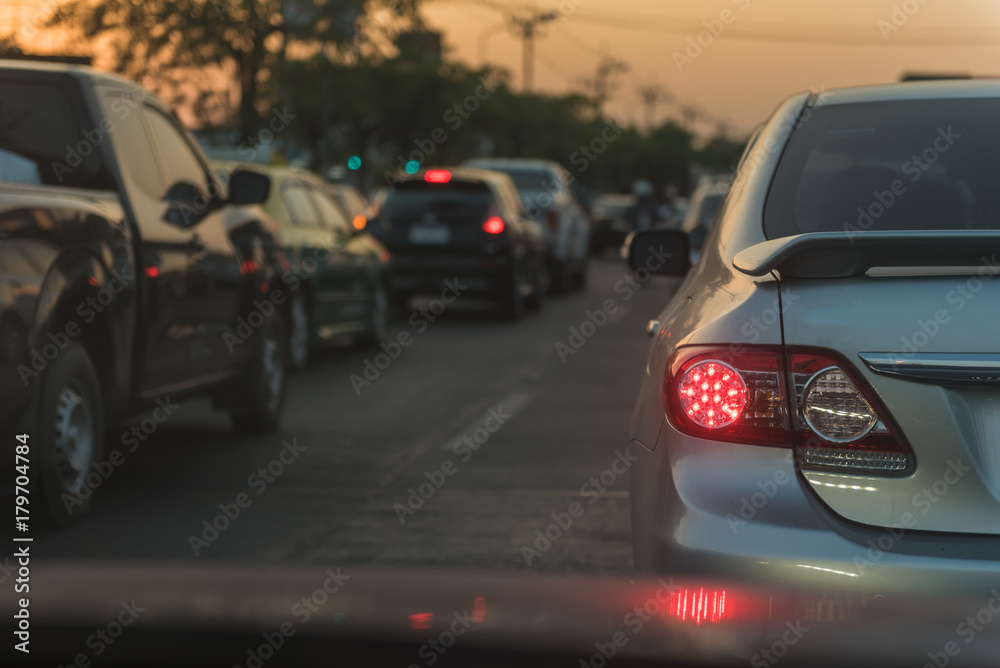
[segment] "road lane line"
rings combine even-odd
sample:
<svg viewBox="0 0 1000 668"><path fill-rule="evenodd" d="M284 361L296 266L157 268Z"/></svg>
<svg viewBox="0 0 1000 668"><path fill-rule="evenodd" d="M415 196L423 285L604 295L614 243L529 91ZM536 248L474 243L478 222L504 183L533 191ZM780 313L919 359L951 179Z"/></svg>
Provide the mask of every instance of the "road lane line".
<svg viewBox="0 0 1000 668"><path fill-rule="evenodd" d="M471 435L476 429L483 428L484 423L490 416L490 411L495 410L507 414L512 418L533 399L533 392L515 391L498 401L492 402L489 409L483 411L442 443L440 450L451 451L456 443L461 441L463 437Z"/></svg>
<svg viewBox="0 0 1000 668"><path fill-rule="evenodd" d="M443 447L439 436L428 437L419 442L417 446L384 476L378 486L384 488L396 480L400 474L437 445L444 449L449 449L452 445L469 431L469 425L473 430L481 426L489 415L489 411L500 406L504 411L512 416L530 401L532 394L527 392L516 391L500 399L481 403L475 408L474 419L466 421L465 426L443 441Z"/></svg>

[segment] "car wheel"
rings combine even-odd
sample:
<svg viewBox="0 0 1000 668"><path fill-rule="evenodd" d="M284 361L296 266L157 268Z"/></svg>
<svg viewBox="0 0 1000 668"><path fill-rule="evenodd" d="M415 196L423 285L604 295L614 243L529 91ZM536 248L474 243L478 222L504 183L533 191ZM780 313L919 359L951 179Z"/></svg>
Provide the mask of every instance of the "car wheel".
<svg viewBox="0 0 1000 668"><path fill-rule="evenodd" d="M39 394L37 431L29 445L34 446L38 459L38 487L40 502L40 520L47 525L62 526L85 516L92 508L94 491L87 489L86 478L94 463L100 461L103 449L103 408L97 376L88 353L79 343L72 342L54 359L45 376Z"/></svg>
<svg viewBox="0 0 1000 668"><path fill-rule="evenodd" d="M550 287L548 273L544 263L540 263L535 276L535 280L533 286L533 293L527 300L527 307L529 311L537 312L543 310L546 295Z"/></svg>
<svg viewBox="0 0 1000 668"><path fill-rule="evenodd" d="M373 291L371 305L371 317L370 330L361 340L361 345L377 346L384 342L388 341L392 307L388 292L384 285L380 285Z"/></svg>
<svg viewBox="0 0 1000 668"><path fill-rule="evenodd" d="M515 266L511 276L508 280L506 289L499 299L499 306L502 316L508 320L516 321L522 318L526 309L526 303L521 288L523 282L522 277L522 271L519 266Z"/></svg>
<svg viewBox="0 0 1000 668"><path fill-rule="evenodd" d="M253 335L254 347L248 367L236 384L235 408L230 410L230 418L236 430L241 433L266 433L274 431L277 427L282 413L287 383L287 346L283 319L276 315L266 319L265 324Z"/></svg>
<svg viewBox="0 0 1000 668"><path fill-rule="evenodd" d="M290 315L289 352L288 356L291 369L296 371L304 368L309 357L311 333L307 299L301 291L294 296L290 309Z"/></svg>

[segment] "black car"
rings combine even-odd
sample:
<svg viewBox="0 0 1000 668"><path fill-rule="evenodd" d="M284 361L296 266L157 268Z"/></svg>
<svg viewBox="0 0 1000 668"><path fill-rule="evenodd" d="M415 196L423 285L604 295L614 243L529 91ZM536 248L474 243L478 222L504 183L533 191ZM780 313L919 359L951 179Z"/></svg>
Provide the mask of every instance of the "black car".
<svg viewBox="0 0 1000 668"><path fill-rule="evenodd" d="M464 297L485 297L495 301L505 316L514 319L520 317L526 308L539 309L549 283L544 261L545 249L540 228L525 216L521 199L511 178L501 173L474 169L459 168L432 170L399 178L392 186L369 229L389 249L394 261L393 289L403 305L413 296L439 296L449 280Z"/></svg>

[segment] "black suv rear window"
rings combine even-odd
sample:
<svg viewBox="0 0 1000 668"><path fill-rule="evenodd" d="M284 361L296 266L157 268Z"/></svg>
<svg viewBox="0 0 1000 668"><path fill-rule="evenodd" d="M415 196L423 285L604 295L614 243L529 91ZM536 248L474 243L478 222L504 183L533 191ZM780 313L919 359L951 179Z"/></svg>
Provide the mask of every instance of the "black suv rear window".
<svg viewBox="0 0 1000 668"><path fill-rule="evenodd" d="M105 134L99 129L81 127L79 103L58 86L4 78L0 83L0 181L27 184L38 184L97 189L111 189L113 186L101 157L101 145Z"/></svg>
<svg viewBox="0 0 1000 668"><path fill-rule="evenodd" d="M1000 229L1000 99L937 99L837 105L817 108L792 136L778 166L765 206L764 223L768 239L812 232L918 230Z"/></svg>
<svg viewBox="0 0 1000 668"><path fill-rule="evenodd" d="M429 183L424 181L406 181L396 184L395 189L389 193L384 203L383 212L390 220L401 221L419 219L426 213L432 214L442 222L462 222L469 221L480 222L486 219L487 215L495 205L495 200L491 191L485 183L454 180L446 184Z"/></svg>

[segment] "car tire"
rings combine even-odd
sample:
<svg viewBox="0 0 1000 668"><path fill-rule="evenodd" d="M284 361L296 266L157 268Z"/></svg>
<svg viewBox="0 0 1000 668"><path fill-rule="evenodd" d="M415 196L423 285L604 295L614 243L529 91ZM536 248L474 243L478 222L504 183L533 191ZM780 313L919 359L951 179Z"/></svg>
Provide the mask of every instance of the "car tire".
<svg viewBox="0 0 1000 668"><path fill-rule="evenodd" d="M293 297L290 308L289 315L288 357L290 370L298 371L304 368L309 359L311 343L311 325L307 297L302 291L297 291Z"/></svg>
<svg viewBox="0 0 1000 668"><path fill-rule="evenodd" d="M251 339L254 345L247 368L236 383L235 408L230 409L230 418L236 431L243 434L272 433L279 424L286 395L288 371L287 346L284 319L277 314L266 319L264 324L255 332Z"/></svg>
<svg viewBox="0 0 1000 668"><path fill-rule="evenodd" d="M39 520L47 526L66 526L91 512L95 491L87 489L86 478L94 463L99 462L103 451L103 406L98 378L90 357L81 344L71 341L51 363L42 380L38 398L37 427L28 444L35 455L39 505Z"/></svg>
<svg viewBox="0 0 1000 668"><path fill-rule="evenodd" d="M380 283L372 293L371 310L372 315L368 333L361 337L359 343L363 346L376 347L389 340L390 332L390 324L392 319L393 301L390 297L387 288Z"/></svg>

